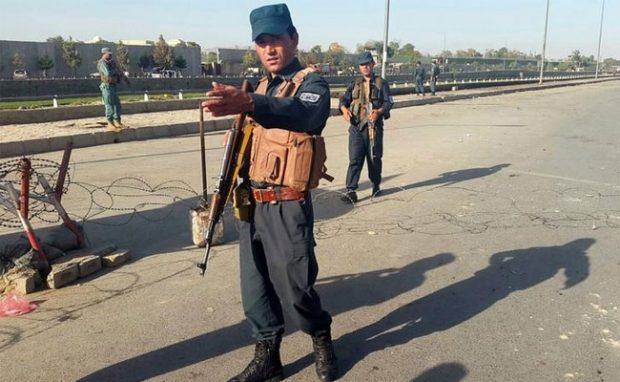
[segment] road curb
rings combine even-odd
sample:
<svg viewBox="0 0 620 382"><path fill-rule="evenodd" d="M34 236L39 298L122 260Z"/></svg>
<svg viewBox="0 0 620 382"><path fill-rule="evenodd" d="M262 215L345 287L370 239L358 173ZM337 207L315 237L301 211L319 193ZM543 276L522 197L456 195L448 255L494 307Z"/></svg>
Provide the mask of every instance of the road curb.
<svg viewBox="0 0 620 382"><path fill-rule="evenodd" d="M5 158L23 156L63 150L70 141L74 148L80 148L108 144L170 137L198 133L198 122L169 125L151 126L136 128L125 129L119 132L105 131L47 138L0 143L0 158ZM603 79L569 83L563 82L531 85L526 87L514 88L495 89L474 94L450 94L439 97L430 96L417 99L396 101L393 108L402 108L468 99L531 91L544 90L562 87L582 85L616 80L620 78ZM205 131L219 131L228 129L232 125L233 118L225 118L205 121ZM331 109L330 116L340 116L339 110Z"/></svg>

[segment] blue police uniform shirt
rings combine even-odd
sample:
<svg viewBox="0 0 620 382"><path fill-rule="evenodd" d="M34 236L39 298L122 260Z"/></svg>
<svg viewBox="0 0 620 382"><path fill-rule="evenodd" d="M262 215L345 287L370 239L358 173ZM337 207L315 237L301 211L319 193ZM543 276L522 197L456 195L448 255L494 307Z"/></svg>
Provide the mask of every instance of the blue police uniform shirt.
<svg viewBox="0 0 620 382"><path fill-rule="evenodd" d="M254 103L254 110L251 117L265 128L279 128L297 132L303 132L315 135L320 135L330 114L331 103L329 85L318 73L309 73L293 97L275 97L277 90L283 81L292 79L295 74L304 68L296 57L292 62L279 73L275 75L269 73L266 95L250 93Z"/></svg>

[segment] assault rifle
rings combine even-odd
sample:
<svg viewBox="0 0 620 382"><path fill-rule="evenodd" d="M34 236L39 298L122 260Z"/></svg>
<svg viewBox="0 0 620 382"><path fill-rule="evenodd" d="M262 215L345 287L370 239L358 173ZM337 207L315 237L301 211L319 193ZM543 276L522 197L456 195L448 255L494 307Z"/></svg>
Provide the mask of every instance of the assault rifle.
<svg viewBox="0 0 620 382"><path fill-rule="evenodd" d="M370 119L371 113L372 115L373 107L372 102L368 102L367 107L367 119L368 125L367 125L369 141L369 149L371 157L373 160L376 158L375 147L375 143L376 131L375 124Z"/></svg>
<svg viewBox="0 0 620 382"><path fill-rule="evenodd" d="M240 170L244 165L248 157L252 128L249 124L245 124L245 119L248 113L244 112L237 115L231 127L227 132L224 153L220 171L209 207L209 211L207 227L205 235L205 253L202 262L196 265L200 269L200 273L203 277L207 268L207 263L216 225L221 217L226 203L231 197L233 191L236 185L237 178ZM244 79L241 89L245 92L251 92L252 88L248 81Z"/></svg>

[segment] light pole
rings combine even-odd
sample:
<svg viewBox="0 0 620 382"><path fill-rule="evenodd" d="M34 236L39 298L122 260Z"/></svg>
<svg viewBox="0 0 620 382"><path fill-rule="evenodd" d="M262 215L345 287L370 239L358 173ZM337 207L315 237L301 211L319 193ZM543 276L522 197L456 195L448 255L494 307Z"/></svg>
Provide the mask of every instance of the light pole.
<svg viewBox="0 0 620 382"><path fill-rule="evenodd" d="M602 30L603 26L604 10L605 0L603 0L602 4L601 15L600 27L599 36L598 46L597 61L596 66L595 79L599 78L598 77L599 70L600 56L602 37Z"/></svg>
<svg viewBox="0 0 620 382"><path fill-rule="evenodd" d="M386 74L387 58L388 40L389 18L389 9L390 1L386 0L385 18L384 33L383 50L382 65L381 74L382 78L385 78Z"/></svg>
<svg viewBox="0 0 620 382"><path fill-rule="evenodd" d="M547 0L546 13L545 24L544 35L542 52L540 70L539 84L542 84L543 82L544 65L545 59L546 42L547 38L548 22L549 10L549 6L550 0Z"/></svg>

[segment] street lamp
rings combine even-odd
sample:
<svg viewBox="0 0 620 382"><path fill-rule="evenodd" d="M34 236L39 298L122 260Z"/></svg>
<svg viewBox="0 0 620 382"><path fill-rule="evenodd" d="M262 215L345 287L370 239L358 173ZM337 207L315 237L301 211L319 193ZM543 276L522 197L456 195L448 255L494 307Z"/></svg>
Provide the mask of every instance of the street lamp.
<svg viewBox="0 0 620 382"><path fill-rule="evenodd" d="M545 54L546 46L547 34L548 26L549 6L550 0L547 0L546 13L545 24L544 35L542 52L540 70L539 84L543 84L543 74L544 70Z"/></svg>
<svg viewBox="0 0 620 382"><path fill-rule="evenodd" d="M389 16L389 9L390 1L386 0L385 20L384 31L383 53L381 74L382 78L385 78L386 74L387 59L388 39Z"/></svg>
<svg viewBox="0 0 620 382"><path fill-rule="evenodd" d="M605 0L602 1L601 17L600 26L599 37L598 46L597 61L596 66L595 79L598 79L599 67L600 60L600 56L602 37L602 30L603 26L604 10Z"/></svg>

